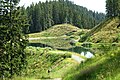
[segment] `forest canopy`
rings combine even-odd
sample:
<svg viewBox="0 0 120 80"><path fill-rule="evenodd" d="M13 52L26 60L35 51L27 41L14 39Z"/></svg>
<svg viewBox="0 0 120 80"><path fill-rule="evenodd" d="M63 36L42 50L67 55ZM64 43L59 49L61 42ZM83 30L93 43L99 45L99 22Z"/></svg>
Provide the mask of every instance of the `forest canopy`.
<svg viewBox="0 0 120 80"><path fill-rule="evenodd" d="M39 1L39 3L34 4L34 3L32 4L26 9L28 17L30 21L28 22L31 24L30 28L30 32L37 32L42 31L54 25L59 24L67 23L71 24L80 28L90 29L92 28L99 23L105 18L105 14L96 12L94 11L88 10L87 8L77 5L72 2L68 0L57 0L59 1L53 0L55 1L49 1L43 2Z"/></svg>

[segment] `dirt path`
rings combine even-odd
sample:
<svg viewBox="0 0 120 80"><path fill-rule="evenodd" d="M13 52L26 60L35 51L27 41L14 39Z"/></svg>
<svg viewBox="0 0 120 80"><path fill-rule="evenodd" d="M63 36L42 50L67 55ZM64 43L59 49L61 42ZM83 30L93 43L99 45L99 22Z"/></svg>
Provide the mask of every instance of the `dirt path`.
<svg viewBox="0 0 120 80"><path fill-rule="evenodd" d="M36 38L29 38L29 40L33 40L44 39L56 39L60 37L38 37Z"/></svg>
<svg viewBox="0 0 120 80"><path fill-rule="evenodd" d="M55 78L53 79L35 79L38 80L62 80L62 78Z"/></svg>
<svg viewBox="0 0 120 80"><path fill-rule="evenodd" d="M79 63L82 63L80 62L84 61L86 60L76 55L72 54L72 57L70 57Z"/></svg>

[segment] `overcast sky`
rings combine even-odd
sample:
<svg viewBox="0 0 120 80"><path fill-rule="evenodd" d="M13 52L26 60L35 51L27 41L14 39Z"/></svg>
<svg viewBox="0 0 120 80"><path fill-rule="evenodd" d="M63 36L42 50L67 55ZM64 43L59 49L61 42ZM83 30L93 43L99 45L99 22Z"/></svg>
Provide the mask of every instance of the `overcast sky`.
<svg viewBox="0 0 120 80"><path fill-rule="evenodd" d="M86 7L91 10L105 13L105 1L107 0L70 0L73 1L75 4ZM19 5L22 6L20 5L25 5L25 7L28 6L33 2L35 3L40 1L44 2L47 0L20 0L20 1Z"/></svg>

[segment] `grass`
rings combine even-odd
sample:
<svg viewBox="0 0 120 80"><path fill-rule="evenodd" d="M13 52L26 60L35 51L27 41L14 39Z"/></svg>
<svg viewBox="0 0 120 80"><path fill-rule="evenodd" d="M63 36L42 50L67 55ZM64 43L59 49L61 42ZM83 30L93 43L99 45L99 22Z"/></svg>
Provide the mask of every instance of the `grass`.
<svg viewBox="0 0 120 80"><path fill-rule="evenodd" d="M54 48L61 49L67 49L72 47L72 45L70 43L71 40L70 39L62 38L58 38L54 39L40 39L28 41L31 43L40 43L45 44Z"/></svg>
<svg viewBox="0 0 120 80"><path fill-rule="evenodd" d="M79 29L78 27L68 24L59 24L61 25L57 25L53 26L50 28L44 31L36 33L29 34L30 39L31 38L42 37L52 37L65 36L78 35L76 36L80 35L84 35L83 34L88 32L90 30L84 29Z"/></svg>
<svg viewBox="0 0 120 80"><path fill-rule="evenodd" d="M51 37L55 36L58 37L56 36L61 36L69 34L68 35L70 34L68 33L72 34L80 30L79 29L79 28L76 27L69 24L62 24L60 25L56 25L50 28L49 29L39 33L35 33L29 34L30 39L32 36L32 38L37 37L48 37L53 36Z"/></svg>
<svg viewBox="0 0 120 80"><path fill-rule="evenodd" d="M95 27L85 34L84 34L80 40L81 41L83 42L84 41L95 33L99 31L104 25L105 27L105 24L107 24L111 21L107 19L106 19L97 25Z"/></svg>
<svg viewBox="0 0 120 80"><path fill-rule="evenodd" d="M60 65L54 68L54 70L52 70L52 71L49 75L53 77L53 78L57 77L55 78L63 77L66 72L70 70L72 70L70 69L76 65L78 65L78 63L72 59L70 58L66 58L68 59L64 59L63 62L60 63L63 65ZM68 64L68 62L69 62L69 63Z"/></svg>
<svg viewBox="0 0 120 80"><path fill-rule="evenodd" d="M82 39L88 41L86 42L100 43L107 43L105 42L109 43L120 42L120 30L119 23L120 25L119 21L120 21L118 17L115 18L107 19L95 27L90 31L83 36Z"/></svg>
<svg viewBox="0 0 120 80"><path fill-rule="evenodd" d="M68 57L63 54L58 54L50 52L49 51L51 50L47 49L43 49L42 53L40 49L39 51L40 48L37 48L35 51L34 48L32 48L33 50L32 49L33 53L32 51L32 57L31 55L28 59L29 64L30 63L28 67L28 73L27 71L28 74L26 75L31 76L36 76L36 78L41 78L39 77L44 78L45 78L49 77L47 71L47 70L53 66L56 62L60 60L60 62L64 60L64 59ZM68 58L70 57L69 55Z"/></svg>
<svg viewBox="0 0 120 80"><path fill-rule="evenodd" d="M23 71L24 76L22 76L22 78L23 80L32 79L40 79L61 78L62 76L63 80L98 80L119 80L120 76L120 68L119 70L120 64L120 48L119 41L120 35L119 19L117 18L113 18L115 19L108 19L104 21L100 24L98 25L90 31L88 33L88 30L82 30L74 26L68 24L56 25L45 31L38 33L29 34L30 38L36 38L41 37L41 39L31 40L30 39L30 43L40 43L45 44L49 46L52 46L52 48L46 48L32 47L28 47L26 50L26 51L29 56L28 58L27 56L28 64L27 68L24 73ZM77 50L79 54L83 48L79 46L81 46L86 47L87 50L86 44L87 45L90 45L91 51L92 49L95 54L95 57L91 59L87 59L87 61L79 65L76 61L71 58L72 53L73 54L83 58L86 59L86 58L81 56L78 54L72 52L56 50L56 48L59 49L67 49L71 51L74 49L76 52ZM73 44L72 46L70 41L79 39L80 37L85 38L86 41L90 41L90 43L82 43L76 42L73 48ZM57 37L55 38L49 38L51 37ZM113 47L113 44L115 48L110 48ZM42 38L43 36L44 38L44 39ZM108 44L106 43L107 41L108 43ZM94 44L97 43L99 44Z"/></svg>
<svg viewBox="0 0 120 80"><path fill-rule="evenodd" d="M63 77L65 73L71 69L73 67L79 64L77 63L79 62L77 62L71 58L72 53L73 54L75 55L77 54L75 53L66 51L54 50L53 49L48 47L44 48L36 47L30 47L32 46L28 47L27 46L26 50L25 50L28 56L27 59L28 64L26 70L25 70L20 74L23 76L17 76L16 78L16 76L12 79L15 80L31 80L46 79L55 78L59 78ZM77 55L80 56L78 53Z"/></svg>
<svg viewBox="0 0 120 80"><path fill-rule="evenodd" d="M15 77L11 80L40 80L38 79L37 79L29 77L17 77L19 76ZM8 78L8 80L9 80L9 79Z"/></svg>
<svg viewBox="0 0 120 80"><path fill-rule="evenodd" d="M80 46L81 46L85 49L86 48L87 49L96 55L99 55L103 54L110 50L112 49L110 48L114 49L113 48L115 49L116 47L120 47L120 43L96 43L88 42L84 42L82 43L78 43L75 45L79 47ZM78 45L78 44L79 44L80 45ZM83 51L83 50L82 49L82 51ZM96 53L97 53L98 54L96 54Z"/></svg>
<svg viewBox="0 0 120 80"><path fill-rule="evenodd" d="M84 29L80 29L76 27L69 24L59 24L61 25L56 25L50 28L49 29L42 32L29 34L29 37L32 38L39 38L41 39L37 39L29 40L29 43L33 43L35 44L40 43L53 47L51 48L64 49L68 49L73 47L73 45L71 43L77 42L80 38L80 36L81 36L89 31L90 30Z"/></svg>
<svg viewBox="0 0 120 80"><path fill-rule="evenodd" d="M96 56L95 58L89 60L84 63L79 65L77 68L73 69L69 72L63 77L63 80L119 80L120 76L120 67L119 69L120 65L120 48L116 48L114 51L114 49L110 51L109 51L105 54L100 56Z"/></svg>
<svg viewBox="0 0 120 80"><path fill-rule="evenodd" d="M117 38L120 36L118 36L120 32L120 29L116 27L119 25L119 19L115 18L116 19L112 19L109 23L104 26L106 27L104 27L92 36L88 39L88 41L95 42L112 42L110 43L115 42L119 42L120 40Z"/></svg>

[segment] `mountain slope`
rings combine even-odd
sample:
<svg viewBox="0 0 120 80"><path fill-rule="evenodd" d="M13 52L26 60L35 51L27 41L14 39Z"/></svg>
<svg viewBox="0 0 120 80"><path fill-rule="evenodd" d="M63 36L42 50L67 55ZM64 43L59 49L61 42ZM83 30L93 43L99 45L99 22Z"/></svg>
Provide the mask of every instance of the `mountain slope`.
<svg viewBox="0 0 120 80"><path fill-rule="evenodd" d="M65 73L71 69L71 68L76 66L79 65L79 62L72 58L72 55L78 56L80 58L84 60L86 60L86 58L85 57L80 55L81 54L77 54L72 52L57 50L55 50L51 48L46 48L36 47L32 47L30 46L26 48L25 51L26 52L28 56L27 55L27 60L28 64L25 71L22 74L23 79L20 79L21 80L27 80L24 78L31 78L31 80L32 80L33 77L33 80L36 79L46 79L59 78L63 77ZM14 80L18 80L18 79L14 79Z"/></svg>
<svg viewBox="0 0 120 80"><path fill-rule="evenodd" d="M119 71L120 73L120 67L119 69L120 65L120 48L116 49L114 49L109 51L106 55L98 56L94 57L96 58L91 59L80 65L75 69L73 69L63 77L63 80L118 80L120 79L120 75Z"/></svg>
<svg viewBox="0 0 120 80"><path fill-rule="evenodd" d="M92 28L103 20L105 19L105 14L96 12L94 11L89 10L86 8L75 4L69 0L53 0L49 1L49 0L45 2L43 2L39 1L39 3L33 4L32 4L28 7L27 7L26 11L29 19L30 21L30 28L29 28L31 33L42 31L43 31L54 25L67 23L72 24L80 28L89 29L91 29Z"/></svg>
<svg viewBox="0 0 120 80"><path fill-rule="evenodd" d="M31 38L36 37L54 37L66 35L73 32L74 33L79 31L80 29L75 26L68 24L60 24L62 25L57 25L53 26L50 28L44 31L39 33L35 33L29 34L29 37L33 37Z"/></svg>
<svg viewBox="0 0 120 80"><path fill-rule="evenodd" d="M40 43L45 44L54 48L65 49L71 48L72 47L71 42L77 42L80 38L80 36L88 32L90 30L84 29L80 29L75 26L73 26L69 24L59 24L61 25L56 25L42 32L29 34L29 38L30 36L29 41L31 43Z"/></svg>
<svg viewBox="0 0 120 80"><path fill-rule="evenodd" d="M110 43L111 42L118 42L116 43L120 42L120 22L118 21L120 21L118 17L115 18L109 19L108 19L98 25L89 32L83 37L83 40L87 39L86 40L86 41L91 42L98 43L99 42L103 43L106 42Z"/></svg>

